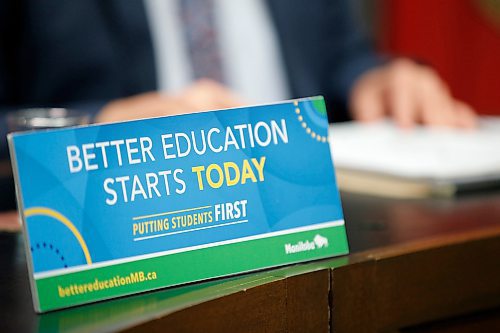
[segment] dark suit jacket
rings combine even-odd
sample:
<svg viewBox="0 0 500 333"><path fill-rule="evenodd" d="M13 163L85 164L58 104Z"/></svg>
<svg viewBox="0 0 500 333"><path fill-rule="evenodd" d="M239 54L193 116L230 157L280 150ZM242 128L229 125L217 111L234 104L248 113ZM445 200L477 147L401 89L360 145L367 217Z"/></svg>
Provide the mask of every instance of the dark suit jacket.
<svg viewBox="0 0 500 333"><path fill-rule="evenodd" d="M154 65L154 58L148 25L142 1L122 0L0 0L0 108L4 110L28 107L58 106L85 109L95 112L108 101L156 89L156 75ZM324 95L331 111L331 120L343 120L348 116L343 106L350 87L359 74L377 63L351 14L348 0L268 0L269 9L279 37L293 97L317 95ZM4 132L6 122L0 122Z"/></svg>

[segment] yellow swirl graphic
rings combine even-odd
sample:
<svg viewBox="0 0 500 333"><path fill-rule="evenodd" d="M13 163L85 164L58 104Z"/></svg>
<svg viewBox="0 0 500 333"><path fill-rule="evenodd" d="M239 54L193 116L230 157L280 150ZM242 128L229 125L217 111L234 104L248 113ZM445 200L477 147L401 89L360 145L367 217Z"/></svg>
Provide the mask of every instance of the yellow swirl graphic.
<svg viewBox="0 0 500 333"><path fill-rule="evenodd" d="M83 238L80 233L70 220L68 220L65 216L58 212L54 210L48 208L42 207L33 207L25 210L24 214L26 219L32 216L46 216L51 217L60 222L64 225L71 231L78 241L83 251L88 265L92 265L92 260L87 246Z"/></svg>

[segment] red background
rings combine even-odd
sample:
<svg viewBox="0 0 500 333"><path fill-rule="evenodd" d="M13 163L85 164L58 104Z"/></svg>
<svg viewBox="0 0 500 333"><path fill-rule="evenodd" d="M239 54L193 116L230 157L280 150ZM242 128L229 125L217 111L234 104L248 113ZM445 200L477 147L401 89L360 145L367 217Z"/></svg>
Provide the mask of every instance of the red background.
<svg viewBox="0 0 500 333"><path fill-rule="evenodd" d="M454 95L473 106L481 114L500 114L500 11L485 13L482 8L479 0L382 0L382 12L380 18L382 35L380 45L383 51L412 57L432 65L448 83Z"/></svg>

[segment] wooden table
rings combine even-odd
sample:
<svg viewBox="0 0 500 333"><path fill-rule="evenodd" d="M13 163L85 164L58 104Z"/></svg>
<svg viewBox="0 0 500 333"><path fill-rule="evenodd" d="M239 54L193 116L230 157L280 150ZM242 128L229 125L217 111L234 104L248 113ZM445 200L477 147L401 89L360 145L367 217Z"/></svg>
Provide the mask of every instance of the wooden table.
<svg viewBox="0 0 500 333"><path fill-rule="evenodd" d="M491 192L448 199L406 200L393 200L346 194L342 195L352 255L286 267L154 292L38 315L33 311L21 234L6 232L0 234L0 332L47 332L64 331L77 332L100 331L155 332L390 332L398 331L415 332L500 331L500 193Z"/></svg>

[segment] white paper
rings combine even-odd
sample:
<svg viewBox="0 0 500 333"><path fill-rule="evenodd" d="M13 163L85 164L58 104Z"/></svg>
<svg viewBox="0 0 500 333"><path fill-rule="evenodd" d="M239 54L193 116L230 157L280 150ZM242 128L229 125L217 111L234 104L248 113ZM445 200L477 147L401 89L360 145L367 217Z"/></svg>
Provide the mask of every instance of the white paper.
<svg viewBox="0 0 500 333"><path fill-rule="evenodd" d="M474 130L443 128L435 128L419 126L409 130L401 129L388 120L370 124L354 122L335 124L330 127L330 143L335 166L339 168L372 172L414 179L429 179L437 181L466 182L477 180L494 179L500 179L500 117L481 117L478 128Z"/></svg>

